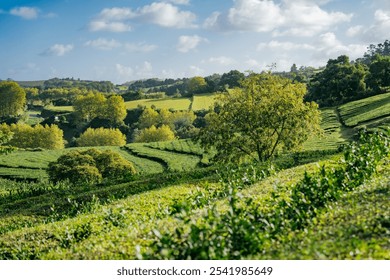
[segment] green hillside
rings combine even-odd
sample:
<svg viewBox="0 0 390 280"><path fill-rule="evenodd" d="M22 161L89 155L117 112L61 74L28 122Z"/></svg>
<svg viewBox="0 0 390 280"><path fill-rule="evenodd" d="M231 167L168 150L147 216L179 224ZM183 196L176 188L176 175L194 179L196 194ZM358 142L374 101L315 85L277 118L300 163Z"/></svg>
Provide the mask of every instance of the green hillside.
<svg viewBox="0 0 390 280"><path fill-rule="evenodd" d="M208 160L212 155L206 154L199 145L187 140L152 143L134 143L121 147L97 147L119 152L124 158L133 163L139 174L132 181L119 184L78 185L74 186L64 183L54 185L47 182L46 170L49 163L70 150L88 148L72 148L50 151L16 151L8 155L0 156L0 204L0 259L138 259L141 253L145 258L165 258L158 252L150 250L161 245L156 236L166 234L171 237L165 242L175 242L184 246L187 239L177 240L176 229L183 230L183 236L192 228L197 228L207 234L222 225L204 223L213 217L216 221L229 212L234 192L227 190L220 182L231 176L242 182L237 195L241 203L238 209L249 209L254 212L253 217L262 213L264 221L276 216L275 211L294 201L294 191L305 176L305 173L323 177L319 184L335 184L330 172L321 171L321 166L326 164L327 170L348 170L338 150L339 145L345 144L354 137L357 128L369 124L371 128L383 126L388 120L389 93L349 103L339 107L325 108L321 110L323 133L307 141L300 150L290 155L280 155L275 161L275 170L265 166L237 167L233 173L227 166L210 166ZM262 249L246 254L243 258L264 259L390 259L390 191L390 158L388 153L385 158L376 162L375 172L349 190L343 190L334 198L327 200L319 195L313 195L313 199L319 197L325 201L314 212L302 211L314 215L303 227L296 230L284 229L279 235L268 229L264 231L267 235L257 231L259 226L255 224L250 234L258 233L264 237ZM309 186L314 182L307 179L301 187ZM353 175L350 183L360 180L358 176ZM354 160L364 160L368 152ZM237 226L247 227L233 219ZM236 212L239 217L246 212ZM299 200L306 208L305 200ZM366 149L373 148L370 143ZM319 189L307 187L312 191ZM363 163L358 169L365 167ZM226 226L219 228L224 231Z"/></svg>

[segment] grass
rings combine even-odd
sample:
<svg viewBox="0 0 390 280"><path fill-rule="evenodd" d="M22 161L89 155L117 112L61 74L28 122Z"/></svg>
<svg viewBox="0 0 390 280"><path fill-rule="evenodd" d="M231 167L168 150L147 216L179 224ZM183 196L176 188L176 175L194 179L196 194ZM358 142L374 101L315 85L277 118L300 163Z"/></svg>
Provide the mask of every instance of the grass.
<svg viewBox="0 0 390 280"><path fill-rule="evenodd" d="M386 117L390 115L390 92L388 93L374 96L356 101L350 102L339 107L340 115L345 125L352 127L367 122L372 121L376 119Z"/></svg>
<svg viewBox="0 0 390 280"><path fill-rule="evenodd" d="M45 109L48 110L53 111L59 113L65 113L72 112L74 111L73 106L46 106Z"/></svg>
<svg viewBox="0 0 390 280"><path fill-rule="evenodd" d="M192 170L196 168L200 161L200 157L195 155L190 155L165 151L148 147L142 143L135 143L126 145L126 149L127 149L137 156L142 157L156 161L162 163L168 170L173 171L187 171Z"/></svg>
<svg viewBox="0 0 390 280"><path fill-rule="evenodd" d="M201 95L195 95L193 98L193 102L191 108L194 111L202 110L203 109L207 109L214 104L215 96L217 95L213 94L203 94Z"/></svg>
<svg viewBox="0 0 390 280"><path fill-rule="evenodd" d="M168 109L183 110L187 110L190 108L191 100L188 98L168 98L164 99L148 99L131 101L125 102L127 110L128 109L134 109L140 106L150 107L154 105L156 108L161 109Z"/></svg>

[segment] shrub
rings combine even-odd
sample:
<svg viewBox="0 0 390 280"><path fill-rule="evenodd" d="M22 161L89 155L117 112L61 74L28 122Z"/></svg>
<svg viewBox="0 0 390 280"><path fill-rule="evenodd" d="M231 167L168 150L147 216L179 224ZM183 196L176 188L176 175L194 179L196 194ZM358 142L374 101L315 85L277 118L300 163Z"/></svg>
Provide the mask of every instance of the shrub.
<svg viewBox="0 0 390 280"><path fill-rule="evenodd" d="M90 183L99 183L104 179L114 180L127 179L136 173L136 171L133 165L122 157L117 153L108 150L102 152L96 149L90 149L85 151L73 151L59 157L56 162L52 162L49 164L48 173L50 180L54 182L64 181L68 180L71 184Z"/></svg>
<svg viewBox="0 0 390 280"><path fill-rule="evenodd" d="M9 145L20 148L29 148L36 149L34 148L53 149L60 149L64 148L63 131L55 124L51 125L47 125L43 126L39 124L33 127L29 125L25 124L13 124L9 125L3 124L0 126L0 130L4 132L13 132L13 137L8 143Z"/></svg>
<svg viewBox="0 0 390 280"><path fill-rule="evenodd" d="M153 124L150 128L146 128L139 131L137 133L134 138L134 142L150 142L167 141L174 140L175 138L174 132L167 125L163 125L157 129Z"/></svg>
<svg viewBox="0 0 390 280"><path fill-rule="evenodd" d="M118 129L113 129L99 128L95 129L89 128L76 140L77 146L124 146L126 143L126 136Z"/></svg>

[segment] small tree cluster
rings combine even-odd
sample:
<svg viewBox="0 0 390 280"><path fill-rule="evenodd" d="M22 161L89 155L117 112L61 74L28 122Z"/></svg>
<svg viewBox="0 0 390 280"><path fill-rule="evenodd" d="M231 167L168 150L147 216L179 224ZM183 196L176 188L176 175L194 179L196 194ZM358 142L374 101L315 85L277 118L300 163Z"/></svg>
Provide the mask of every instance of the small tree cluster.
<svg viewBox="0 0 390 280"><path fill-rule="evenodd" d="M124 146L126 143L126 136L118 129L97 128L97 129L89 128L76 140L77 146Z"/></svg>
<svg viewBox="0 0 390 280"><path fill-rule="evenodd" d="M66 181L67 180L74 184L78 184L89 183L93 184L102 182L103 179L115 180L115 181L129 178L134 175L136 171L133 164L124 159L121 155L115 152L108 150L102 152L96 149L90 149L83 151L73 151L59 157L56 162L50 162L48 172L49 177L52 182Z"/></svg>
<svg viewBox="0 0 390 280"><path fill-rule="evenodd" d="M97 117L108 120L114 124L121 124L126 116L127 112L124 100L121 96L115 95L106 98L103 94L99 93L94 93L92 92L86 95L77 97L73 105L76 116L80 119L88 122Z"/></svg>
<svg viewBox="0 0 390 280"><path fill-rule="evenodd" d="M26 94L24 90L15 82L9 81L0 81L0 117L16 116L20 114L23 110L26 102Z"/></svg>
<svg viewBox="0 0 390 280"><path fill-rule="evenodd" d="M14 135L10 132L4 132L0 130L0 155L3 154L7 154L13 151L14 149L13 147L4 145L5 144L6 144L12 139L12 135Z"/></svg>
<svg viewBox="0 0 390 280"><path fill-rule="evenodd" d="M157 129L153 124L150 128L146 128L136 132L134 138L134 142L152 142L165 141L174 140L175 138L174 132L167 125L163 125Z"/></svg>
<svg viewBox="0 0 390 280"><path fill-rule="evenodd" d="M165 126L167 127L162 130L165 131L171 130L171 134L178 136L180 138L187 138L191 135L196 133L196 129L193 124L196 118L196 116L193 111L178 111L172 112L166 109L162 109L157 111L152 108L146 108L141 115L138 121L138 126L142 133L142 131L149 128L149 130L145 133L149 135L153 133L158 133L158 128ZM170 137L165 139L160 138L156 135L157 138L162 139L157 141L162 141L171 140ZM136 132L134 138L137 138L140 132ZM150 129L152 126L156 126L154 129Z"/></svg>
<svg viewBox="0 0 390 280"><path fill-rule="evenodd" d="M8 143L8 145L19 148L29 148L33 149L37 148L48 149L63 149L64 147L63 131L55 124L51 125L47 125L43 126L39 124L33 127L29 125L25 124L14 124L8 125L3 123L0 127L0 131L3 133L12 133L13 135L12 139Z"/></svg>

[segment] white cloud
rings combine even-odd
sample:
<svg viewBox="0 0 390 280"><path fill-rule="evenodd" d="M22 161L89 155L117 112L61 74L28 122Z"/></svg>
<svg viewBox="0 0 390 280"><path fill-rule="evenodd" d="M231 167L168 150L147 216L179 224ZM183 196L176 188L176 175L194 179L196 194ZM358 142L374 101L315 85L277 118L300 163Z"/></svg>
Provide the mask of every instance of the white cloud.
<svg viewBox="0 0 390 280"><path fill-rule="evenodd" d="M285 0L280 4L270 0L236 0L233 7L226 12L215 12L204 22L204 27L224 31L242 31L269 32L273 31L275 36L282 35L311 36L326 30L330 27L339 23L350 21L352 14L347 14L340 12L328 12L319 7L326 1L309 1L301 0L297 1Z"/></svg>
<svg viewBox="0 0 390 280"><path fill-rule="evenodd" d="M43 52L42 55L49 56L63 56L67 53L73 50L74 46L71 44L64 45L62 44L55 44Z"/></svg>
<svg viewBox="0 0 390 280"><path fill-rule="evenodd" d="M167 0L164 2L170 2L177 5L188 5L190 4L190 0Z"/></svg>
<svg viewBox="0 0 390 280"><path fill-rule="evenodd" d="M193 65L192 64L189 68L189 70L186 76L188 77L199 76L203 76L205 72L205 70Z"/></svg>
<svg viewBox="0 0 390 280"><path fill-rule="evenodd" d="M137 76L141 78L148 78L153 76L153 72L152 74L153 69L152 64L150 62L146 61L145 60L141 66L137 66L136 69Z"/></svg>
<svg viewBox="0 0 390 280"><path fill-rule="evenodd" d="M148 44L141 42L143 43L126 43L124 46L125 49L130 52L144 52L144 53L153 51L158 48L157 47L156 45Z"/></svg>
<svg viewBox="0 0 390 280"><path fill-rule="evenodd" d="M346 32L347 36L361 39L364 42L368 44L382 42L389 38L390 22L390 10L385 10L379 9L375 11L373 18L374 18L374 22L370 25L366 26L357 25L349 28Z"/></svg>
<svg viewBox="0 0 390 280"><path fill-rule="evenodd" d="M181 36L179 37L179 41L177 45L177 50L184 53L188 52L191 50L196 49L198 45L202 42L207 42L207 39L201 37L197 35L193 35L195 36Z"/></svg>
<svg viewBox="0 0 390 280"><path fill-rule="evenodd" d="M132 79L133 73L134 75L134 71L131 67L125 66L119 63L115 65L116 70L118 75L120 76L121 80L127 81Z"/></svg>
<svg viewBox="0 0 390 280"><path fill-rule="evenodd" d="M361 33L364 29L365 28L361 25L356 25L358 26L355 26L348 28L347 32L346 30L346 35L349 37L354 37L360 34L361 34Z"/></svg>
<svg viewBox="0 0 390 280"><path fill-rule="evenodd" d="M39 13L39 9L32 7L17 7L12 9L11 8L10 14L12 15L21 17L28 20L35 19L37 18Z"/></svg>
<svg viewBox="0 0 390 280"><path fill-rule="evenodd" d="M235 60L231 58L225 56L222 56L218 57L212 57L207 60L207 62L214 64L218 64L226 66L231 65L235 63Z"/></svg>
<svg viewBox="0 0 390 280"><path fill-rule="evenodd" d="M196 16L194 13L187 11L183 11L170 3L162 2L154 2L149 5L146 5L135 10L128 8L120 8L116 7L103 9L96 18L89 23L89 27L91 31L100 31L123 32L132 30L129 22L134 21L154 24L165 27L182 28L192 28L197 26L194 23ZM178 1L182 4L186 3L188 1Z"/></svg>
<svg viewBox="0 0 390 280"><path fill-rule="evenodd" d="M104 38L99 38L95 40L86 41L85 46L89 46L102 50L112 50L112 49L120 47L122 44L117 41L113 39L109 40Z"/></svg>
<svg viewBox="0 0 390 280"><path fill-rule="evenodd" d="M131 31L132 29L132 27L128 24L121 22L107 22L103 20L93 20L95 21L91 21L89 25L89 29L92 31L106 31L119 33L120 32L124 32Z"/></svg>
<svg viewBox="0 0 390 280"><path fill-rule="evenodd" d="M264 49L268 49L275 50L275 49L287 51L298 50L313 50L317 49L313 46L308 44L301 44L290 42L281 42L273 40L271 42L267 43L262 43L258 44L257 48L258 52Z"/></svg>

